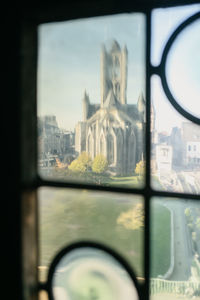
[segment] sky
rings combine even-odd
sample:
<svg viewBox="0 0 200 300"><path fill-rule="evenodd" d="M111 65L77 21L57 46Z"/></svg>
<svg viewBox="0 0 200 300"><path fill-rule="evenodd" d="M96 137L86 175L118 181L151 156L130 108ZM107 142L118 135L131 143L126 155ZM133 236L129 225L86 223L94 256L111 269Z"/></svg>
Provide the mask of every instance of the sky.
<svg viewBox="0 0 200 300"><path fill-rule="evenodd" d="M145 95L145 18L143 14L137 13L133 14L124 14L64 22L59 22L40 25L38 29L39 43L37 96L38 100L38 116L50 114L56 115L59 127L73 130L77 122L82 120L82 100L85 89L89 95L91 102L100 104L100 53L103 42L108 47L113 39L117 40L122 48L126 45L128 50L128 70L127 103L136 103L141 92ZM191 111L198 114L200 95L200 20L182 33L170 52L167 62L167 74L169 74L169 84L175 96L182 101L184 106L190 95ZM194 13L200 10L200 4L191 6L154 10L152 17L152 53L151 60L154 65L159 64L164 46L172 31L185 19ZM152 79L152 99L156 112L156 126L159 131L169 131L172 126L179 126L183 120L167 101L160 84L160 79L155 76Z"/></svg>
<svg viewBox="0 0 200 300"><path fill-rule="evenodd" d="M172 46L167 59L166 68L167 80L171 91L178 103L191 113L200 118L200 19L198 21L187 27L182 32ZM154 66L159 65L166 42L174 30L185 20L193 14L200 11L200 4L196 5L186 6L164 9L155 9L152 15L152 32L151 55L151 61ZM152 91L151 98L155 108L156 114L156 129L159 131L165 131L170 133L172 127L176 126L181 127L182 122L187 122L189 121L180 115L169 102L162 88L160 78L155 74L151 80L151 89Z"/></svg>
<svg viewBox="0 0 200 300"><path fill-rule="evenodd" d="M126 45L128 50L128 80L127 97L129 103L135 103L141 92L145 93L145 50L144 29L145 23L143 14L135 14L134 16L129 14L125 14L116 16L101 17L75 21L46 24L39 27L39 50L38 73L38 115L51 114L55 114L61 127L67 127L73 129L76 123L82 120L82 100L85 89L89 95L91 102L100 104L100 55L102 44L105 43L108 49L113 39L116 39L122 48Z"/></svg>

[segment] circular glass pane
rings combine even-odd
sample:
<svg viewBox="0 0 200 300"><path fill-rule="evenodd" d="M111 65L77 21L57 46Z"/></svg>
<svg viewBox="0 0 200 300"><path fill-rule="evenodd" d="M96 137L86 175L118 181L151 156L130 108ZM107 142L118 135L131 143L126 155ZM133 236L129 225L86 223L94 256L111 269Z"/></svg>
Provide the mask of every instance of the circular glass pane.
<svg viewBox="0 0 200 300"><path fill-rule="evenodd" d="M200 118L200 19L197 19L195 22L185 28L178 36L171 47L167 57L166 66L166 74L167 82L171 92L176 100L182 107L184 109L196 117Z"/></svg>
<svg viewBox="0 0 200 300"><path fill-rule="evenodd" d="M133 281L128 273L114 257L104 251L90 247L85 247L83 248L75 249L63 256L56 266L52 280L52 292L54 300L125 300L137 300L139 299L137 291Z"/></svg>

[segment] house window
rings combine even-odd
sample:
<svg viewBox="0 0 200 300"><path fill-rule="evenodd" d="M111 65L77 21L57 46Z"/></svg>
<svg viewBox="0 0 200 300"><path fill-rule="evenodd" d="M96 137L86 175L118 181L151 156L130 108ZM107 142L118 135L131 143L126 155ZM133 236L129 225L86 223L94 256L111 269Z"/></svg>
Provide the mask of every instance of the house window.
<svg viewBox="0 0 200 300"><path fill-rule="evenodd" d="M199 129L200 122L194 104L189 108L179 86L183 87L187 78L178 76L177 69L182 75L181 67L188 67L190 52L195 49L191 45L199 45L199 35L196 34L200 19L199 5L136 10L131 8L131 13L127 14L120 10L120 14L94 17L83 14L82 19L71 20L63 18L52 23L48 19L41 20L38 31L37 93L38 125L42 124L42 116L46 115L52 129L56 127L61 143L68 131L73 140L64 154L59 148L54 155L55 165L44 164L46 156L38 150L38 175L36 180L30 175L35 173L36 160L28 170L24 170L22 181L34 190L23 193L23 201L28 203L30 209L24 212L25 239L29 241L34 221L29 214L33 210L38 211L39 261L35 258L32 246L38 243L33 236L31 244L25 243L24 247L32 264L38 263L38 271L33 280L31 276L25 276L26 295L33 293L31 286L37 275L39 279L38 290L40 300L47 298L56 300L77 298L96 299L163 299L174 297L199 297L199 243L197 237L199 230L199 221L197 216L199 211L198 196L200 191L198 182L199 170L194 167L190 170L187 164L186 150L193 126ZM118 92L114 91L110 76L109 63L112 51L117 51L120 58L119 70L120 78ZM88 134L95 123L96 129L95 149L105 150L105 155L93 154L91 137L87 140ZM85 93L85 87L91 91L84 104L88 112L86 118L82 120L81 92ZM39 128L38 145L43 145L42 149L48 148L46 135L42 141L42 128ZM123 144L115 143L114 136L123 135ZM76 139L86 151L76 150L74 143ZM188 75L197 92L195 74ZM163 151L164 160L156 154L158 148L167 150ZM134 128L134 144L130 140L130 128ZM191 38L184 48L180 46L187 39L188 31ZM105 42L105 38L114 38L109 46ZM175 61L178 65L175 76L173 72ZM29 274L26 261L24 275ZM120 144L120 156L115 148ZM104 146L103 135L108 138ZM177 60L186 57L182 64ZM110 166L116 158L116 166ZM28 160L28 150L24 159ZM182 54L179 48L185 49ZM134 153L130 155L131 147ZM192 151L189 144L188 151Z"/></svg>

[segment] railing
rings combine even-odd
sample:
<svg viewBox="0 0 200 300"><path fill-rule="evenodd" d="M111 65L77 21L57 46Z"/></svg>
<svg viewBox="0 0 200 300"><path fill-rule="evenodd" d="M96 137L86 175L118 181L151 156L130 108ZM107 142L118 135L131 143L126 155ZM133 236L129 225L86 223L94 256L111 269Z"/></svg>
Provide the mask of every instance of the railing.
<svg viewBox="0 0 200 300"><path fill-rule="evenodd" d="M172 281L161 279L151 279L150 284L150 293L151 295L155 294L164 293L170 293L182 295L193 296L199 296L200 294L200 282L196 281Z"/></svg>

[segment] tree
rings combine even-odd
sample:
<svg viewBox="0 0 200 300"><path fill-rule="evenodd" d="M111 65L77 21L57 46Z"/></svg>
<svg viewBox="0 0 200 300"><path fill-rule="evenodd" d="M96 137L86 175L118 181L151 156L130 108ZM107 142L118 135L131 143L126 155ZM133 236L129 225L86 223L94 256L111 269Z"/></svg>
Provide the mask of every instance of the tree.
<svg viewBox="0 0 200 300"><path fill-rule="evenodd" d="M126 229L136 230L144 226L144 208L142 203L138 203L131 209L130 209L126 212L121 213L117 220L117 224L123 225Z"/></svg>
<svg viewBox="0 0 200 300"><path fill-rule="evenodd" d="M78 161L78 159L75 160L71 162L73 163L70 164L68 168L69 168L69 170L76 172L80 172L82 173L86 171L86 168L82 162Z"/></svg>
<svg viewBox="0 0 200 300"><path fill-rule="evenodd" d="M76 172L80 172L83 173L90 170L92 162L91 158L90 157L86 152L82 152L79 156L78 158L73 161L72 162L69 166L69 170Z"/></svg>
<svg viewBox="0 0 200 300"><path fill-rule="evenodd" d="M86 170L87 171L91 169L92 161L91 157L86 152L82 152L77 159L79 163L83 164L85 166Z"/></svg>
<svg viewBox="0 0 200 300"><path fill-rule="evenodd" d="M196 225L199 230L200 228L200 218L197 218L196 221Z"/></svg>
<svg viewBox="0 0 200 300"><path fill-rule="evenodd" d="M103 174L107 170L108 164L107 159L101 154L100 154L96 156L93 161L92 166L92 171L98 174Z"/></svg>
<svg viewBox="0 0 200 300"><path fill-rule="evenodd" d="M142 160L136 164L135 173L140 176L144 175L145 166L145 162L146 161Z"/></svg>
<svg viewBox="0 0 200 300"><path fill-rule="evenodd" d="M191 215L191 211L189 207L187 207L184 212L186 217L190 217Z"/></svg>

